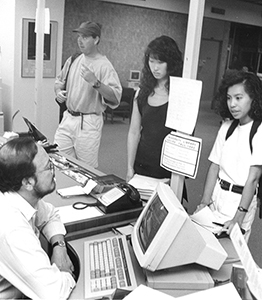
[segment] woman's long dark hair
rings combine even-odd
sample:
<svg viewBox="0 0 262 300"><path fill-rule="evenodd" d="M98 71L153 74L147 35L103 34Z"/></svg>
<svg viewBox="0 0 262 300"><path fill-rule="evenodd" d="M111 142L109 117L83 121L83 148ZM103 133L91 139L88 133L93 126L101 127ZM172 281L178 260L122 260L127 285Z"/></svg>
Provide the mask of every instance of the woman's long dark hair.
<svg viewBox="0 0 262 300"><path fill-rule="evenodd" d="M262 120L262 85L261 81L257 75L253 73L244 71L232 70L228 70L225 74L218 91L214 98L215 102L215 110L222 118L226 118L233 119L233 117L230 112L228 106L227 101L227 97L228 89L234 85L242 83L244 87L245 91L249 96L252 99L251 108L248 114L253 120Z"/></svg>
<svg viewBox="0 0 262 300"><path fill-rule="evenodd" d="M168 76L174 76L181 77L182 75L183 62L182 58L182 54L178 47L177 43L171 38L167 36L162 35L149 43L145 52L144 57L144 66L142 70L141 82L140 87L140 91L138 97L137 96L138 101L147 101L148 96L154 93L154 89L157 83L157 79L153 75L150 69L149 64L149 59L150 57L167 63L167 72ZM169 90L169 77L165 87Z"/></svg>

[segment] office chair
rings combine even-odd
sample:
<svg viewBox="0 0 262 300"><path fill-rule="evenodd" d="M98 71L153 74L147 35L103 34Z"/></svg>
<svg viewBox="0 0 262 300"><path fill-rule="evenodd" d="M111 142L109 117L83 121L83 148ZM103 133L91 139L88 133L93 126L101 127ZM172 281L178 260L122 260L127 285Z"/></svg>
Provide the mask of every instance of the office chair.
<svg viewBox="0 0 262 300"><path fill-rule="evenodd" d="M122 116L124 121L126 117L127 118L130 119L133 105L133 99L135 94L135 90L132 88L123 87L122 95L119 106L117 108L113 109L112 109L108 107L107 108L105 112L105 118L107 121L107 115L110 114L111 116L111 123L113 124L115 115L116 116Z"/></svg>

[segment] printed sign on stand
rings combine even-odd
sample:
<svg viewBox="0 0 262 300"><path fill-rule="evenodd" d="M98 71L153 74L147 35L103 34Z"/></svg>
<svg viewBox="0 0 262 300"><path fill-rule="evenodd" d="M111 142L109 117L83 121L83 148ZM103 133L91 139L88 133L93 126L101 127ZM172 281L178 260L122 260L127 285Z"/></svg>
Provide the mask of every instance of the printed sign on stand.
<svg viewBox="0 0 262 300"><path fill-rule="evenodd" d="M160 163L162 167L174 173L195 179L197 173L202 145L202 140L199 138L193 137L185 134L173 132L167 135L163 143Z"/></svg>

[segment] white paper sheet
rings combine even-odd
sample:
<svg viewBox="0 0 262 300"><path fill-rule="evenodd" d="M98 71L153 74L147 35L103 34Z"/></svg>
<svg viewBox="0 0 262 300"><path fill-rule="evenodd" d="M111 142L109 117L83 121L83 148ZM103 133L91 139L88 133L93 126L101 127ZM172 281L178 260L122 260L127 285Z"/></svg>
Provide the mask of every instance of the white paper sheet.
<svg viewBox="0 0 262 300"><path fill-rule="evenodd" d="M195 127L198 114L200 99L202 88L202 82L197 80L183 78L177 77L170 77L170 86L168 107L166 123L166 127L168 127L187 134L192 134Z"/></svg>
<svg viewBox="0 0 262 300"><path fill-rule="evenodd" d="M85 193L82 187L78 185L79 186L75 186L64 188L58 189L57 192L61 197L66 198L73 197L71 196L85 195Z"/></svg>
<svg viewBox="0 0 262 300"><path fill-rule="evenodd" d="M157 290L140 284L137 288L124 298L126 300L143 300L147 299L154 300L170 300L174 299L189 300L220 300L224 299L237 300L242 300L238 293L233 284L234 283L229 283L220 286L189 294L184 296L178 297L173 297Z"/></svg>
<svg viewBox="0 0 262 300"><path fill-rule="evenodd" d="M170 180L169 178L159 179L141 175L135 174L131 180L130 179L129 184L133 185L139 192L142 199L144 200L148 200L151 196L155 190L159 182L163 182L169 184Z"/></svg>
<svg viewBox="0 0 262 300"><path fill-rule="evenodd" d="M175 299L175 298L171 296L157 290L151 288L144 285L140 285L123 299L128 300L144 300L148 299L153 300L171 300Z"/></svg>
<svg viewBox="0 0 262 300"><path fill-rule="evenodd" d="M225 299L236 300L241 300L241 298L234 286L233 283L230 283L226 284L208 289L190 294L185 296L178 297L177 299L182 300L211 300L209 299L216 300L221 300Z"/></svg>
<svg viewBox="0 0 262 300"><path fill-rule="evenodd" d="M204 208L195 213L190 216L191 220L204 227L214 233L219 233L217 232L221 231L222 226L219 226L213 223L214 222L222 224L224 224L226 220L221 214L216 211L214 212L207 206L204 207Z"/></svg>
<svg viewBox="0 0 262 300"><path fill-rule="evenodd" d="M252 256L245 240L241 232L238 224L235 224L230 234L230 237L237 253L245 270L248 279L247 283L249 288L251 292L258 300L262 300L262 288L261 284L262 280L262 276L260 271L255 262Z"/></svg>
<svg viewBox="0 0 262 300"><path fill-rule="evenodd" d="M130 179L129 184L133 185L135 188L144 190L153 191L155 190L159 182L163 182L168 183L170 179L169 178L159 179L141 175L135 174L131 180Z"/></svg>
<svg viewBox="0 0 262 300"><path fill-rule="evenodd" d="M103 214L100 210L95 207L88 207L84 209L76 209L71 205L67 205L69 206L62 206L57 208L59 212L61 220L64 224L79 220L88 219L96 217L102 216Z"/></svg>
<svg viewBox="0 0 262 300"><path fill-rule="evenodd" d="M59 189L58 188L57 193L63 197L67 198L68 197L80 195L85 195L83 194L89 195L90 193L94 188L97 184L94 180L90 179L83 188L81 185L75 186Z"/></svg>

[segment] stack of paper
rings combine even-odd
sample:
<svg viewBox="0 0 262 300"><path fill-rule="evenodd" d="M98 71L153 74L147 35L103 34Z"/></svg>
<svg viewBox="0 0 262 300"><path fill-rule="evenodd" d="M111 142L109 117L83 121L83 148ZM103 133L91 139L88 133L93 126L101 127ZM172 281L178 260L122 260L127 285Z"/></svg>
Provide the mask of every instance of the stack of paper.
<svg viewBox="0 0 262 300"><path fill-rule="evenodd" d="M204 207L204 208L190 216L191 220L214 233L218 233L221 229L222 228L224 223L228 220L228 217L226 217L221 214L217 211L211 211L211 209L207 206Z"/></svg>
<svg viewBox="0 0 262 300"><path fill-rule="evenodd" d="M148 201L150 197L151 197L157 186L159 182L162 182L169 183L170 179L168 178L163 179L159 179L151 177L144 176L136 174L135 174L133 178L129 181L129 185L130 184L136 188L140 194L141 199Z"/></svg>
<svg viewBox="0 0 262 300"><path fill-rule="evenodd" d="M65 188L59 189L58 188L57 192L60 196L64 198L68 198L72 196L85 195L89 195L94 188L97 184L94 180L90 179L89 179L85 185L86 186L78 186L80 185Z"/></svg>

